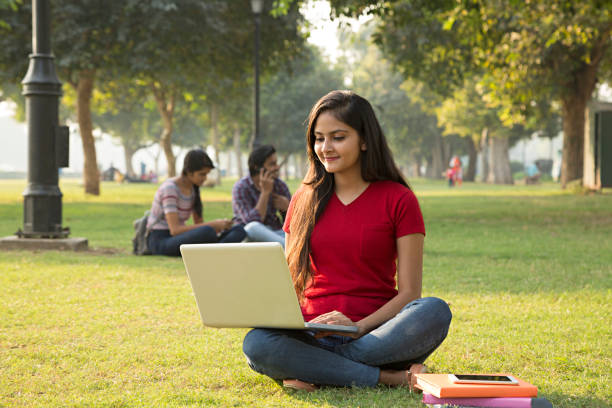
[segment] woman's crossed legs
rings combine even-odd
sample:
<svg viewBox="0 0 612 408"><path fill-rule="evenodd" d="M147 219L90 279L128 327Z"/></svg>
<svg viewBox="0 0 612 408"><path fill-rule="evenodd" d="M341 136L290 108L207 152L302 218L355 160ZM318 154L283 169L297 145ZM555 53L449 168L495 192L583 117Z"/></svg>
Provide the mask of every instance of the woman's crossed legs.
<svg viewBox="0 0 612 408"><path fill-rule="evenodd" d="M407 305L393 318L376 329L358 339L353 339L342 336L330 336L317 339L309 332L291 330L257 329L250 331L244 339L243 350L251 367L256 371L275 379L297 379L310 383L343 386L374 386L380 382L391 385L406 383L402 379L410 381L406 371L413 363L421 363L440 345L447 335L451 319L451 313L447 303L440 299L431 297L416 300Z"/></svg>

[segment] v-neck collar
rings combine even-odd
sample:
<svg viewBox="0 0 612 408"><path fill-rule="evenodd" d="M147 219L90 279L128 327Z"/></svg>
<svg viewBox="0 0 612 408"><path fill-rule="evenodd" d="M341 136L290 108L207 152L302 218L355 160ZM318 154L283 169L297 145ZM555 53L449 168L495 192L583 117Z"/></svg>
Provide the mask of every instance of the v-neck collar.
<svg viewBox="0 0 612 408"><path fill-rule="evenodd" d="M334 196L341 205L343 208L347 208L360 199L369 190L373 183L374 182L370 182L364 190L352 200L350 202L346 203L345 203L340 199L335 190L334 191Z"/></svg>

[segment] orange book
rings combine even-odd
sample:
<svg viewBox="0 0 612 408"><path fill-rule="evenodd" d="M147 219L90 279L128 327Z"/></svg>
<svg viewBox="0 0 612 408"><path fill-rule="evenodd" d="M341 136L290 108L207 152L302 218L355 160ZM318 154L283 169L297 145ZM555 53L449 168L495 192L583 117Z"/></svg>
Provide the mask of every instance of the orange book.
<svg viewBox="0 0 612 408"><path fill-rule="evenodd" d="M448 374L415 374L416 378L416 386L425 392L433 395L439 398L470 397L537 397L537 387L512 375L518 381L518 385L504 385L456 383L451 382ZM511 375L509 374L495 374L498 375Z"/></svg>

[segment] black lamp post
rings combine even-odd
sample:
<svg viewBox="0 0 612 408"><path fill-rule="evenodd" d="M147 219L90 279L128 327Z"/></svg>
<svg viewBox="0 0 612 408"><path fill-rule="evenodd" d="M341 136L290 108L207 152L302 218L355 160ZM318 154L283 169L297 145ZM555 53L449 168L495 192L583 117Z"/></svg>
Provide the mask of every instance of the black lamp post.
<svg viewBox="0 0 612 408"><path fill-rule="evenodd" d="M67 228L62 228L62 194L58 185L58 167L68 167L68 147L69 135L67 126L58 126L59 99L62 95L61 84L56 75L53 56L51 52L50 27L50 13L49 0L32 0L32 51L28 70L22 82L26 106L28 137L28 183L24 193L24 230L17 232L19 236L29 238L66 238L69 233Z"/></svg>
<svg viewBox="0 0 612 408"><path fill-rule="evenodd" d="M261 12L262 12L264 4L264 0L251 0L251 4L255 22L255 38L254 61L254 135L253 148L260 146L260 123L259 100L259 53Z"/></svg>

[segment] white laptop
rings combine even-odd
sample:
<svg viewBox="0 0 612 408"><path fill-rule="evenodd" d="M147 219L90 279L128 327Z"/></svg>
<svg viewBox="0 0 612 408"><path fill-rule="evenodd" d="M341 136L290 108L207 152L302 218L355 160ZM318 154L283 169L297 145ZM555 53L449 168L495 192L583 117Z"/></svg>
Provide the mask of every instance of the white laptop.
<svg viewBox="0 0 612 408"><path fill-rule="evenodd" d="M354 333L358 330L356 326L329 325L304 322L282 247L279 243L261 243L213 244L183 244L180 248L185 267L190 280L202 321L206 326L230 328L274 328Z"/></svg>

